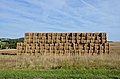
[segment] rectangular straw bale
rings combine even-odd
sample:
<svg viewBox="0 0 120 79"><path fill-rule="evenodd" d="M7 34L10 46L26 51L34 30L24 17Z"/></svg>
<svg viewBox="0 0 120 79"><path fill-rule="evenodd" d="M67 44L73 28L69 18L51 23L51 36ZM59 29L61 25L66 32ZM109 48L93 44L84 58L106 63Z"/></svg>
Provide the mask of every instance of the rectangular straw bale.
<svg viewBox="0 0 120 79"><path fill-rule="evenodd" d="M89 50L89 47L88 46L84 46L84 50Z"/></svg>
<svg viewBox="0 0 120 79"><path fill-rule="evenodd" d="M25 37L30 35L28 34L30 33L25 33L24 35Z"/></svg>
<svg viewBox="0 0 120 79"><path fill-rule="evenodd" d="M85 53L89 53L89 50L85 50L84 49Z"/></svg>
<svg viewBox="0 0 120 79"><path fill-rule="evenodd" d="M106 37L106 33L104 32L100 34L103 36L101 37Z"/></svg>
<svg viewBox="0 0 120 79"><path fill-rule="evenodd" d="M96 37L98 36L99 38L100 34L99 32L95 33L94 33Z"/></svg>
<svg viewBox="0 0 120 79"><path fill-rule="evenodd" d="M84 46L79 44L78 47L81 51L82 50L84 49Z"/></svg>
<svg viewBox="0 0 120 79"><path fill-rule="evenodd" d="M109 49L104 51L106 52L104 53L109 54Z"/></svg>
<svg viewBox="0 0 120 79"><path fill-rule="evenodd" d="M84 44L85 41L84 40L80 40L80 43L83 44Z"/></svg>
<svg viewBox="0 0 120 79"><path fill-rule="evenodd" d="M67 41L64 39L63 38L62 43L65 43Z"/></svg>
<svg viewBox="0 0 120 79"><path fill-rule="evenodd" d="M86 37L86 33L82 33L82 37Z"/></svg>
<svg viewBox="0 0 120 79"><path fill-rule="evenodd" d="M86 37L82 37L81 40L86 40Z"/></svg>
<svg viewBox="0 0 120 79"><path fill-rule="evenodd" d="M80 44L80 40L76 40L76 43L79 44Z"/></svg>
<svg viewBox="0 0 120 79"><path fill-rule="evenodd" d="M105 45L104 48L106 50L110 49L108 48L110 47Z"/></svg>
<svg viewBox="0 0 120 79"><path fill-rule="evenodd" d="M97 35L95 39L98 40L100 40L102 38L98 36Z"/></svg>
<svg viewBox="0 0 120 79"><path fill-rule="evenodd" d="M86 38L87 40L91 40L91 36L87 36Z"/></svg>
<svg viewBox="0 0 120 79"><path fill-rule="evenodd" d="M89 45L90 41L91 40L86 40L86 44L87 42Z"/></svg>
<svg viewBox="0 0 120 79"><path fill-rule="evenodd" d="M97 45L95 45L95 50L99 50L99 46Z"/></svg>
<svg viewBox="0 0 120 79"><path fill-rule="evenodd" d="M74 39L73 38L72 43L75 43L77 41Z"/></svg>
<svg viewBox="0 0 120 79"><path fill-rule="evenodd" d="M84 55L85 54L85 50L81 50L81 55Z"/></svg>
<svg viewBox="0 0 120 79"><path fill-rule="evenodd" d="M94 52L94 53L98 54L99 50L95 49Z"/></svg>
<svg viewBox="0 0 120 79"><path fill-rule="evenodd" d="M101 44L99 44L99 50L103 50L104 48L105 47Z"/></svg>
<svg viewBox="0 0 120 79"><path fill-rule="evenodd" d="M96 48L94 46L90 46L89 48L90 50L94 50Z"/></svg>
<svg viewBox="0 0 120 79"><path fill-rule="evenodd" d="M102 43L106 43L106 40L102 39Z"/></svg>
<svg viewBox="0 0 120 79"><path fill-rule="evenodd" d="M89 52L90 53L94 53L94 50L90 49Z"/></svg>
<svg viewBox="0 0 120 79"><path fill-rule="evenodd" d="M95 43L97 41L93 40L90 40L90 43Z"/></svg>
<svg viewBox="0 0 120 79"><path fill-rule="evenodd" d="M86 33L87 38L88 37L91 36L91 33Z"/></svg>
<svg viewBox="0 0 120 79"><path fill-rule="evenodd" d="M75 50L78 50L79 48L79 46L78 48L79 44L75 44Z"/></svg>
<svg viewBox="0 0 120 79"><path fill-rule="evenodd" d="M100 54L103 54L104 52L104 50L99 50Z"/></svg>

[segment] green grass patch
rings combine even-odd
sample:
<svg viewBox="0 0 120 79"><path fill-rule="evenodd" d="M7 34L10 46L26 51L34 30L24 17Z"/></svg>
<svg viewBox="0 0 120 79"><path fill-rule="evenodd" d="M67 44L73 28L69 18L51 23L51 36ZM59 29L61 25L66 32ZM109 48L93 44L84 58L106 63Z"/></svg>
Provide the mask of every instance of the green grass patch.
<svg viewBox="0 0 120 79"><path fill-rule="evenodd" d="M119 79L120 77L120 72L115 70L113 71L114 70L110 70L94 69L80 69L76 70L72 69L70 70L66 69L68 70L62 69L54 69L52 70L4 70L0 71L0 78L66 78L64 79L69 78L76 78L74 79L79 78L89 79L87 78L91 79L97 79L95 78L104 79L102 78L107 79Z"/></svg>

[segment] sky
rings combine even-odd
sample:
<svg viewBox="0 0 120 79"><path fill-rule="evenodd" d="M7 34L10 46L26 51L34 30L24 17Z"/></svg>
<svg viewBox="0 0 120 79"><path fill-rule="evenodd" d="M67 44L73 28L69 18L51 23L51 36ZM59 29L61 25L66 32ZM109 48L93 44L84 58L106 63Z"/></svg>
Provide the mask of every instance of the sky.
<svg viewBox="0 0 120 79"><path fill-rule="evenodd" d="M24 37L24 33L27 32L105 32L107 33L107 37L109 41L120 41L120 0L0 0L0 38L15 38Z"/></svg>

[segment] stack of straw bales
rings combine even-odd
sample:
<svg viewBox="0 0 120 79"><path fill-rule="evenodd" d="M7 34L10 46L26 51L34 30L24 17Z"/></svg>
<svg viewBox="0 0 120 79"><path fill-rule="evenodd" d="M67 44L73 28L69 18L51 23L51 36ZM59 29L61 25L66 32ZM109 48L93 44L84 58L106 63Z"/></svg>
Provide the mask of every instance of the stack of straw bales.
<svg viewBox="0 0 120 79"><path fill-rule="evenodd" d="M29 54L39 54L43 55L44 54L49 55L53 54L64 55L68 55L83 54L81 55L86 54L92 54L90 55L97 54L103 54L107 53L108 55L109 51L109 43L107 42L106 33L25 33L24 42L25 43L17 43L18 54L28 53Z"/></svg>

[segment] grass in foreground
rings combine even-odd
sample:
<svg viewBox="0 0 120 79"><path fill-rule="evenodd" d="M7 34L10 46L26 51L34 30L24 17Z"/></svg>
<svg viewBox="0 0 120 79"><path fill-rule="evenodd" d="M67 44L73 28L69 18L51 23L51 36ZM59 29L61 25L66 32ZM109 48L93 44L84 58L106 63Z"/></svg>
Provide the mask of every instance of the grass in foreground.
<svg viewBox="0 0 120 79"><path fill-rule="evenodd" d="M77 70L69 69L71 70L65 69L66 70L62 69L56 69L54 70L8 70L0 71L0 78L65 78L63 79L68 78L76 78L74 79L79 78L89 79L87 78L92 79L99 79L97 78L102 79L119 79L120 77L120 71L107 70L97 69L81 69Z"/></svg>
<svg viewBox="0 0 120 79"><path fill-rule="evenodd" d="M72 78L93 79L120 79L120 47L116 46L115 47L111 47L110 52L110 54L108 55L89 56L88 55L82 56L77 55L75 56L52 56L54 55L48 56L39 56L41 55L35 56L24 55L18 56L14 56L4 55L6 56L0 55L0 79L2 78L5 79L23 78L32 79L51 78L60 78L64 79L68 78ZM44 70L41 70L42 69Z"/></svg>

